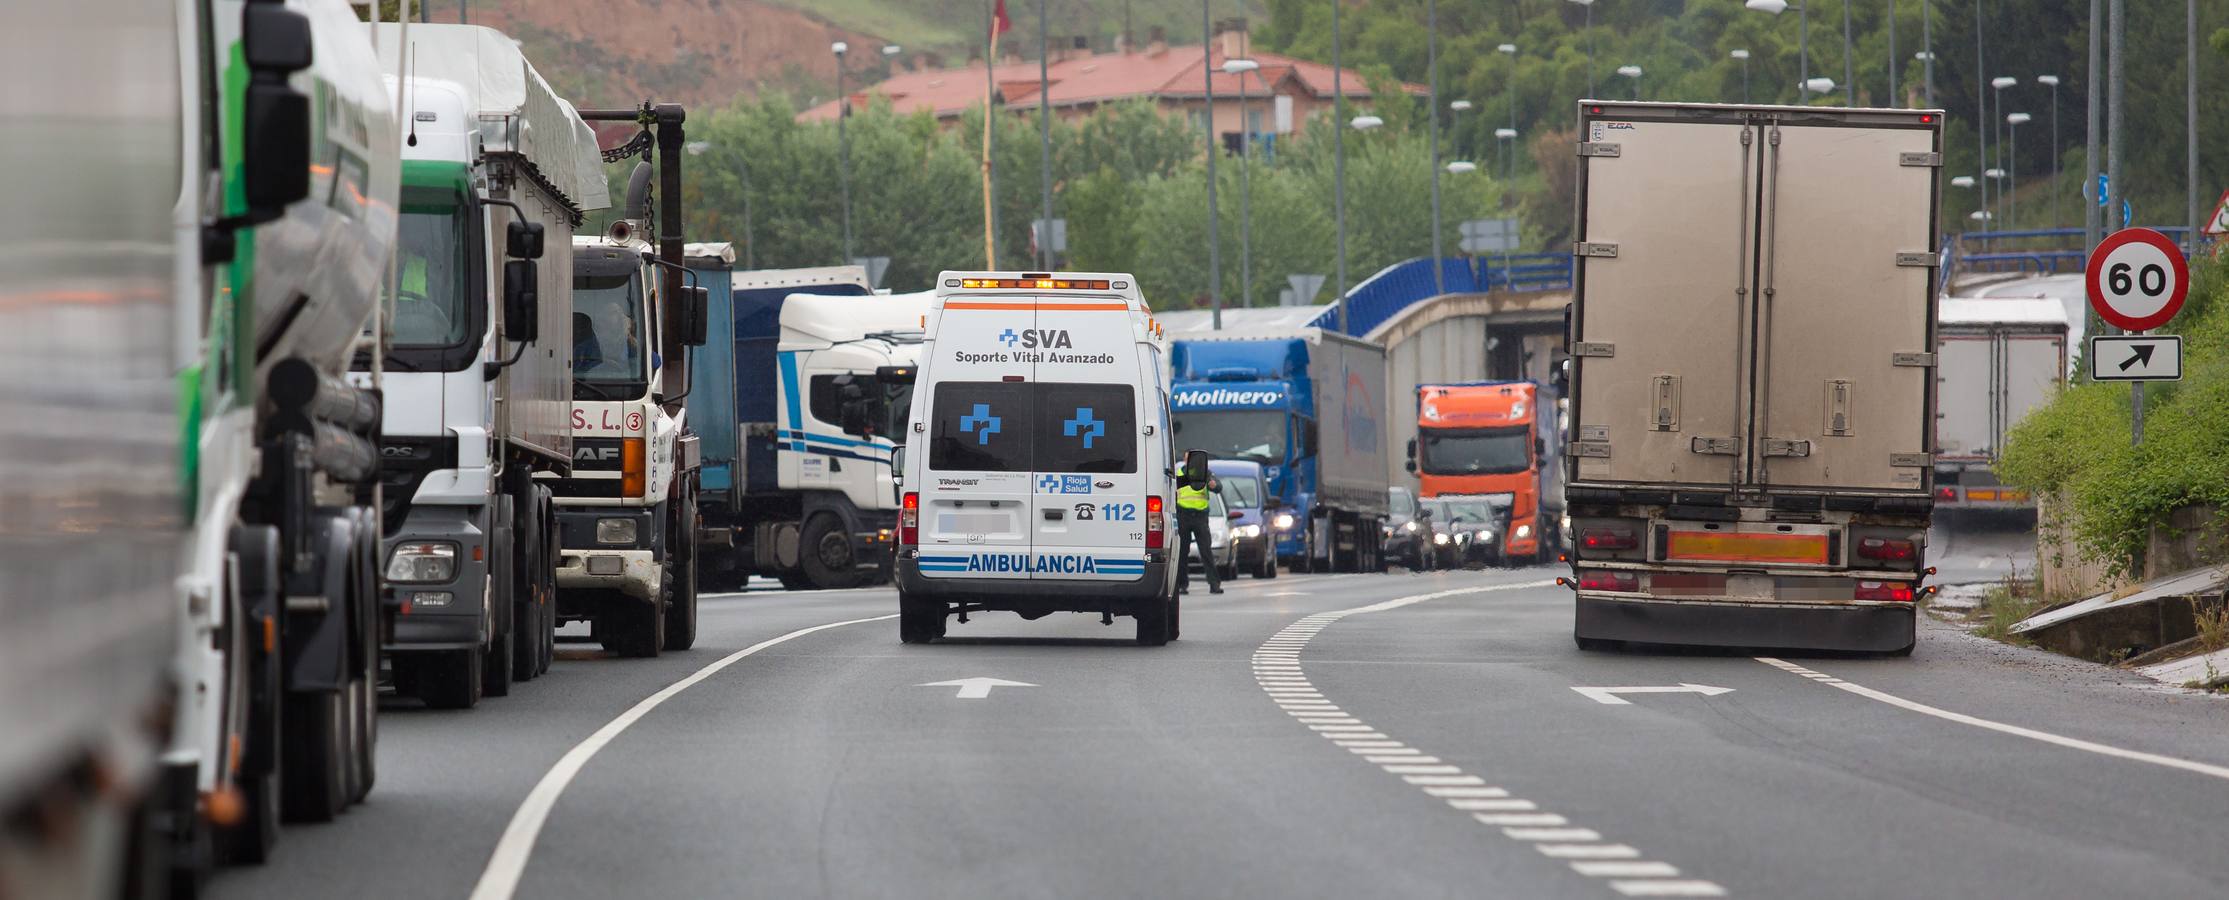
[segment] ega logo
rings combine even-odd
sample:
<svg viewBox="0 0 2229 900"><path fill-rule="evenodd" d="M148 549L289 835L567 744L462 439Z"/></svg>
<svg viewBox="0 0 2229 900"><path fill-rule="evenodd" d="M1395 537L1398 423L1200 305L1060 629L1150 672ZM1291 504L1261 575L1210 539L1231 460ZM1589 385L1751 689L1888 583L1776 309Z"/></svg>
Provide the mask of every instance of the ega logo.
<svg viewBox="0 0 2229 900"><path fill-rule="evenodd" d="M1073 348L1069 331L1064 329L1052 329L1048 330L1032 329L1019 330L1007 328L996 337L1008 348L1035 349L1039 348L1052 349Z"/></svg>

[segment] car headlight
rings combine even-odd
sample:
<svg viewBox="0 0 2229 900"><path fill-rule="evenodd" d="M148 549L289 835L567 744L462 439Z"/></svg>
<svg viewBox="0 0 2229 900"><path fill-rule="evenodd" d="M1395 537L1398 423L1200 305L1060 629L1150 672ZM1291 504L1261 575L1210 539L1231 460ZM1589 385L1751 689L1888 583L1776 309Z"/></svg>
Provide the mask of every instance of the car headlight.
<svg viewBox="0 0 2229 900"><path fill-rule="evenodd" d="M1532 526L1529 524L1518 524L1513 531L1513 537L1516 539L1523 539L1529 537L1532 532Z"/></svg>
<svg viewBox="0 0 2229 900"><path fill-rule="evenodd" d="M1418 530L1419 526L1417 522L1413 521L1404 523L1402 527L1403 531L1412 533Z"/></svg>
<svg viewBox="0 0 2229 900"><path fill-rule="evenodd" d="M1435 533L1433 536L1433 543L1436 545L1445 545L1451 542L1450 535L1443 533Z"/></svg>
<svg viewBox="0 0 2229 900"><path fill-rule="evenodd" d="M458 546L451 542L410 542L396 545L391 552L385 571L385 579L392 583L440 583L454 581Z"/></svg>
<svg viewBox="0 0 2229 900"><path fill-rule="evenodd" d="M1238 537L1245 538L1252 538L1260 536L1262 532L1261 527L1257 524L1241 524L1235 529L1235 533Z"/></svg>
<svg viewBox="0 0 2229 900"><path fill-rule="evenodd" d="M1458 532L1455 536L1456 543L1461 544L1468 544L1474 539L1475 534L1471 532Z"/></svg>
<svg viewBox="0 0 2229 900"><path fill-rule="evenodd" d="M1289 513L1280 513L1275 518L1273 524L1279 530L1289 530L1294 526L1295 520L1293 515Z"/></svg>
<svg viewBox="0 0 2229 900"><path fill-rule="evenodd" d="M638 539L638 521L632 517L598 518L596 526L596 539L599 544L632 544Z"/></svg>

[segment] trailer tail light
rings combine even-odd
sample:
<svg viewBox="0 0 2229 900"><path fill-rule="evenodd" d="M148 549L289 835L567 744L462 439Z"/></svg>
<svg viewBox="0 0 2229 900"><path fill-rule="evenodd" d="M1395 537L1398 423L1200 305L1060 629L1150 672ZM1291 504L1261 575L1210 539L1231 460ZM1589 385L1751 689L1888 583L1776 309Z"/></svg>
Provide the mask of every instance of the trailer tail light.
<svg viewBox="0 0 2229 900"><path fill-rule="evenodd" d="M1596 528L1581 529L1581 544L1585 549L1606 550L1628 550L1637 548L1639 544L1638 531L1631 527L1617 528Z"/></svg>
<svg viewBox="0 0 2229 900"><path fill-rule="evenodd" d="M1861 601L1882 601L1908 603L1914 601L1914 591L1911 585L1905 583L1876 581L1857 581L1853 599Z"/></svg>
<svg viewBox="0 0 2229 900"><path fill-rule="evenodd" d="M1150 550L1163 548L1165 541L1165 525L1163 499L1157 495L1151 495L1146 498L1146 520L1145 547Z"/></svg>
<svg viewBox="0 0 2229 900"><path fill-rule="evenodd" d="M897 532L897 541L900 545L913 546L918 544L918 530L920 510L920 496L918 492L908 492L903 495L899 517L899 526Z"/></svg>
<svg viewBox="0 0 2229 900"><path fill-rule="evenodd" d="M1580 573L1578 584L1580 591L1605 591L1631 593L1637 593L1640 589L1638 575L1630 572L1616 571L1586 571Z"/></svg>
<svg viewBox="0 0 2229 900"><path fill-rule="evenodd" d="M1858 556L1869 559L1885 561L1908 561L1917 557L1917 546L1915 542L1907 540L1894 540L1868 537L1860 540L1856 548Z"/></svg>
<svg viewBox="0 0 2229 900"><path fill-rule="evenodd" d="M1959 492L1957 487L1953 486L1942 486L1937 488L1936 493L1936 498L1941 501L1950 502L1957 502L1959 499Z"/></svg>
<svg viewBox="0 0 2229 900"><path fill-rule="evenodd" d="M646 447L644 438L627 438L622 441L622 463L621 496L631 498L639 498L645 496L647 489Z"/></svg>

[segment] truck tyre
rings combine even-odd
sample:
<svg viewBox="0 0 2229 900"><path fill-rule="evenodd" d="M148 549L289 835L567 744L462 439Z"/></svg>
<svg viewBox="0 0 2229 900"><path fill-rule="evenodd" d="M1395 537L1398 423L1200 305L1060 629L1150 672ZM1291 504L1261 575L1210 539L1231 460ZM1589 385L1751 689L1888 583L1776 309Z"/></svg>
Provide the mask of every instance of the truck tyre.
<svg viewBox="0 0 2229 900"><path fill-rule="evenodd" d="M516 654L516 644L514 630L506 628L492 638L485 651L486 655L481 672L483 682L481 694L486 697L503 697L508 695L513 682L513 667Z"/></svg>
<svg viewBox="0 0 2229 900"><path fill-rule="evenodd" d="M221 833L219 858L228 862L260 864L268 860L278 839L282 819L283 697L283 658L276 646L267 652L263 649L261 617L277 607L279 543L277 530L267 526L236 526L232 544L237 563L236 578L239 590L227 619L233 623L232 646L241 650L230 663L236 687L233 696L244 705L239 727L244 738L236 783L245 810L241 823Z"/></svg>
<svg viewBox="0 0 2229 900"><path fill-rule="evenodd" d="M488 629L487 657L482 670L482 695L489 697L507 697L513 682L514 664L518 643L515 639L517 624L514 617L512 565L509 559L514 546L508 497L499 497L497 514L491 517L493 524L488 545L490 554L505 557L500 561L491 558L489 569L491 576L485 599Z"/></svg>
<svg viewBox="0 0 2229 900"><path fill-rule="evenodd" d="M344 692L319 692L287 695L282 721L285 730L282 799L286 821L319 823L332 821L345 805L347 788L344 769L352 765L346 750L347 726Z"/></svg>
<svg viewBox="0 0 2229 900"><path fill-rule="evenodd" d="M944 636L946 627L946 611L942 602L916 599L901 592L899 597L900 609L900 635L902 643L915 644L925 644Z"/></svg>
<svg viewBox="0 0 2229 900"><path fill-rule="evenodd" d="M468 709L476 705L481 698L482 672L485 660L481 648L473 648L399 657L397 663L406 663L416 669L411 679L421 699L430 707L438 709Z"/></svg>
<svg viewBox="0 0 2229 900"><path fill-rule="evenodd" d="M1141 601L1134 614L1136 621L1136 642L1142 646L1164 646L1170 639L1171 609L1175 602L1174 596L1167 598L1154 598Z"/></svg>
<svg viewBox="0 0 2229 900"><path fill-rule="evenodd" d="M800 546L800 566L812 587L820 589L845 589L857 586L861 580L851 542L851 537L838 516L824 512L812 517L805 525Z"/></svg>
<svg viewBox="0 0 2229 900"><path fill-rule="evenodd" d="M1180 635L1181 597L1172 596L1167 607L1167 640L1172 642L1178 639Z"/></svg>
<svg viewBox="0 0 2229 900"><path fill-rule="evenodd" d="M662 649L671 652L685 651L693 646L697 635L698 575L697 553L693 538L696 528L697 506L693 492L683 505L668 535L690 536L671 545L668 556L668 564L662 580L666 606Z"/></svg>
<svg viewBox="0 0 2229 900"><path fill-rule="evenodd" d="M540 579L537 574L542 536L538 495L530 492L523 502L514 502L513 539L509 556L511 563L509 601L512 606L512 631L515 636L512 660L512 680L518 682L530 681L539 675L543 668L541 620L545 612L539 603Z"/></svg>
<svg viewBox="0 0 2229 900"><path fill-rule="evenodd" d="M356 582L358 593L357 610L359 654L356 660L356 674L349 684L356 701L351 712L357 717L356 788L350 802L360 802L368 796L376 782L376 754L381 646L380 625L380 596L378 586L380 529L377 514L368 508L360 507L359 560Z"/></svg>
<svg viewBox="0 0 2229 900"><path fill-rule="evenodd" d="M655 658L661 653L665 639L665 615L662 603L648 603L612 614L608 618L614 625L617 632L607 646L620 656L631 658Z"/></svg>

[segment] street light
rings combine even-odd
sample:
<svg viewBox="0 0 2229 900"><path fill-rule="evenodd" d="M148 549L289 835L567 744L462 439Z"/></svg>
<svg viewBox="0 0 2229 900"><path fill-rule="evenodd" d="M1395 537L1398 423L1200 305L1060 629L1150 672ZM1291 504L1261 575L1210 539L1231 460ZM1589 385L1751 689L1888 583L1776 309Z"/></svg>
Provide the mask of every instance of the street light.
<svg viewBox="0 0 2229 900"><path fill-rule="evenodd" d="M842 212L842 258L847 264L853 256L852 207L850 185L850 168L848 138L846 128L850 110L849 95L844 85L845 61L849 45L843 41L836 41L829 46L836 60L837 89L839 96L840 188Z"/></svg>
<svg viewBox="0 0 2229 900"><path fill-rule="evenodd" d="M1237 79L1240 93L1241 157L1241 258L1242 306L1250 307L1252 298L1250 250L1250 139L1252 128L1249 119L1249 100L1246 83L1246 75L1259 70L1259 64L1254 59L1226 59L1221 67L1223 72Z"/></svg>
<svg viewBox="0 0 2229 900"><path fill-rule="evenodd" d="M1749 61L1751 57L1750 51L1746 49L1735 49L1730 51L1729 57L1741 61L1742 66L1743 102L1747 104L1752 102L1750 90L1750 68Z"/></svg>
<svg viewBox="0 0 2229 900"><path fill-rule="evenodd" d="M1812 80L1808 73L1808 15L1805 7L1792 5L1784 0L1745 0L1745 8L1776 15L1793 8L1799 13L1799 100L1802 100L1802 92Z"/></svg>
<svg viewBox="0 0 2229 900"><path fill-rule="evenodd" d="M1467 174L1477 171L1476 163L1458 160L1449 162L1445 166L1445 171L1451 174Z"/></svg>
<svg viewBox="0 0 2229 900"><path fill-rule="evenodd" d="M2036 81L2050 88L2051 130L2050 156L2053 163L2051 174L2052 185L2051 226L2056 228L2060 222L2060 204L2062 189L2059 166L2059 122L2057 92L2061 79L2055 75L2038 75Z"/></svg>
<svg viewBox="0 0 2229 900"><path fill-rule="evenodd" d="M1635 65L1624 65L1616 68L1616 74L1633 79L1633 98L1636 102L1640 99L1639 80L1643 73L1642 67Z"/></svg>
<svg viewBox="0 0 2229 900"><path fill-rule="evenodd" d="M1923 50L1914 54L1913 59L1922 62L1925 73L1925 92L1924 105L1928 108L1934 108L1933 85L1933 79L1932 72L1937 55L1931 51Z"/></svg>
<svg viewBox="0 0 2229 900"><path fill-rule="evenodd" d="M2022 112L2007 114L2006 119L2008 130L2008 162L2007 179L2008 183L2007 200L2008 208L2007 227L2017 227L2017 127L2032 120L2030 114Z"/></svg>
<svg viewBox="0 0 2229 900"><path fill-rule="evenodd" d="M1949 182L1955 187L1969 189L1974 187L1976 183L1975 177L1970 175L1959 175L1952 178Z"/></svg>
<svg viewBox="0 0 2229 900"><path fill-rule="evenodd" d="M1990 80L1992 90L1990 98L1995 104L1987 117L1991 122L1991 127L1997 129L1994 135L1998 148L1991 159L1985 159L1984 163L1994 160L2001 168L2004 164L2004 137L2001 129L2002 101L2002 90L2017 85L2019 79L2009 76L1998 76ZM1995 205L1985 204L1993 212L2004 205L2004 198L1998 185Z"/></svg>
<svg viewBox="0 0 2229 900"><path fill-rule="evenodd" d="M1591 30L1591 7L1595 0L1568 0L1585 8L1585 17L1583 27L1588 33L1586 44L1587 56L1588 93L1590 98L1596 94L1594 45Z"/></svg>
<svg viewBox="0 0 2229 900"><path fill-rule="evenodd" d="M1823 77L1808 78L1799 85L1799 92L1806 91L1823 95L1832 91L1836 84L1831 78Z"/></svg>
<svg viewBox="0 0 2229 900"><path fill-rule="evenodd" d="M1365 131L1377 128L1384 124L1383 118L1368 114L1355 116L1350 122L1351 127L1359 131Z"/></svg>

